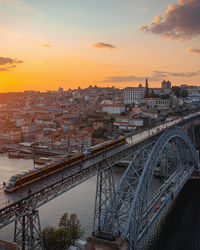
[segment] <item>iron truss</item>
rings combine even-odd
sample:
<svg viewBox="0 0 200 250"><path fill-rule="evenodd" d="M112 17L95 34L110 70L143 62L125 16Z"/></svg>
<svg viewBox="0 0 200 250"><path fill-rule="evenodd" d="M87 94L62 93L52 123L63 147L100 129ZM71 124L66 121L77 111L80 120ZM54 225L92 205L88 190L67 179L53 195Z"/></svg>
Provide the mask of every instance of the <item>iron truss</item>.
<svg viewBox="0 0 200 250"><path fill-rule="evenodd" d="M135 249L144 232L149 228L155 216L155 208L156 202L160 202L162 197L166 199L173 197L173 192L170 190L180 190L195 168L198 168L198 162L196 150L192 141L184 130L179 127L175 127L164 132L155 143L149 144L138 150L133 154L132 161L126 170L117 187L115 192L110 197L110 202L107 197L107 207L104 214L101 218L98 228L96 236L107 238L114 238L120 234L127 238L129 245L129 249ZM150 197L149 192L155 172L158 167L163 180L163 185L156 191L158 192L154 197ZM108 178L108 173L105 178Z"/></svg>
<svg viewBox="0 0 200 250"><path fill-rule="evenodd" d="M34 193L30 193L25 197L21 197L16 201L6 203L5 207L0 209L0 229L14 221L15 221L15 229L14 240L24 249L43 249L43 245L38 211L36 209L46 203L62 194L70 189L83 182L95 175L98 174L94 223L94 228L98 227L99 232L102 232L102 228L108 229L113 233L110 235L123 232L122 228L122 224L126 223L125 215L123 219L122 213L116 211L123 211L123 202L119 202L120 199L127 199L128 203L133 203L133 199L127 195L132 195L130 191L130 183L132 183L132 190L134 186L132 180L134 180L136 188L137 178L133 178L133 174L129 174L128 187L124 184L124 177L120 180L121 185L115 194L115 191L111 167L123 159L132 156L133 160L132 165L138 163L135 172L139 179L139 174L142 173L144 159L150 154L152 146L161 133L159 132L152 136L152 135L140 142L124 147L119 147L114 150L101 154L102 157L96 160L95 157L89 167L80 170L80 167L73 175L65 177L62 174L62 179ZM187 122L191 123L192 119L188 119ZM139 189L138 194L138 198L141 194ZM108 218L112 220L110 224ZM130 231L128 235L133 235ZM143 157L141 161L140 154ZM128 177L127 170L126 172L127 177ZM133 152L137 152L134 155ZM148 169L151 167L145 167ZM183 126L186 121L184 121Z"/></svg>
<svg viewBox="0 0 200 250"><path fill-rule="evenodd" d="M131 155L133 151L134 151L153 140L157 137L155 136L150 138L149 138L144 141L130 146L130 145L124 148L119 148L112 152L107 155L103 155L101 159L87 168L80 171L80 170L76 173L72 175L62 179L63 180L48 186L35 193L33 193L28 196L18 200L18 201L11 204L7 204L4 208L0 209L0 229L4 227L17 219L22 216L26 215L41 206L60 195L90 178L95 175L100 171L107 169L119 162L118 161Z"/></svg>

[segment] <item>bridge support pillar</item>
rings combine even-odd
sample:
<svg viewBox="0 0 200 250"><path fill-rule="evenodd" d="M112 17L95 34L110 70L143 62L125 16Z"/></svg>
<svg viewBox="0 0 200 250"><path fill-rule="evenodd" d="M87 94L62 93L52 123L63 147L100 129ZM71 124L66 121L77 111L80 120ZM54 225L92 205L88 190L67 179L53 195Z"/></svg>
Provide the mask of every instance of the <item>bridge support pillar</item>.
<svg viewBox="0 0 200 250"><path fill-rule="evenodd" d="M199 152L200 151L196 150L197 158L197 163L199 169L200 167L199 156Z"/></svg>
<svg viewBox="0 0 200 250"><path fill-rule="evenodd" d="M195 146L196 147L195 133L193 121L189 126L187 130L188 130L188 134L190 138Z"/></svg>
<svg viewBox="0 0 200 250"><path fill-rule="evenodd" d="M94 215L93 228L93 232L95 232L97 230L101 230L101 221L104 214L109 204L113 210L115 208L113 197L115 193L114 181L113 176L112 168L111 167L99 173L98 172L97 179L96 191L95 208Z"/></svg>
<svg viewBox="0 0 200 250"><path fill-rule="evenodd" d="M15 221L14 238L14 242L15 242L19 245L22 250L27 250L25 249L31 250L44 249L43 244L42 234L41 230L39 217L39 213L37 210L33 210L32 212L26 215L20 217Z"/></svg>
<svg viewBox="0 0 200 250"><path fill-rule="evenodd" d="M119 236L116 240L112 241L107 240L98 238L94 236L89 236L87 239L87 245L86 250L120 250L127 250L128 248L127 241L125 237Z"/></svg>

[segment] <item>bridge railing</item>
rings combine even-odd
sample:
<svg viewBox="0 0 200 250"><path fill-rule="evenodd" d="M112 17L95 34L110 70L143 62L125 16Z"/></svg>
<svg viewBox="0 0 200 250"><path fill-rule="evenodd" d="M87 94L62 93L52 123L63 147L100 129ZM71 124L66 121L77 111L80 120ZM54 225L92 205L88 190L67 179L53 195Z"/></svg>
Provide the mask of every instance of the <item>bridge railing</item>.
<svg viewBox="0 0 200 250"><path fill-rule="evenodd" d="M170 121L154 127L152 128L147 129L136 134L128 136L130 138L131 136L131 139L129 139L129 145L126 145L127 148L133 145L141 142L155 135L157 135L162 132L166 129L173 126L177 124L183 120L186 120L195 116L200 115L200 112L196 112L187 116ZM14 198L8 198L8 200L0 204L2 208L3 206L3 204L11 204L12 202L16 202L23 198L22 197L21 195ZM90 163L89 167L97 163L98 161L98 159L94 158L90 161ZM4 185L0 184L0 190L3 190L3 186ZM106 155L104 152L104 157L106 157ZM46 187L48 186L48 183L47 182ZM140 136L138 139L137 137L140 135ZM116 148L116 152L118 152L118 151ZM144 134L147 133L146 135Z"/></svg>

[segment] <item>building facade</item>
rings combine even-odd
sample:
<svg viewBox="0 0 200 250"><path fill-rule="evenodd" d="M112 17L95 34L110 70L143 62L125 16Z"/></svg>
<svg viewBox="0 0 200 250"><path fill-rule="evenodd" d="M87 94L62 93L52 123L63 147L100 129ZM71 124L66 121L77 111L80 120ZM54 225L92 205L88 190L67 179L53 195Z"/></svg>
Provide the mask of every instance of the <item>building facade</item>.
<svg viewBox="0 0 200 250"><path fill-rule="evenodd" d="M146 88L142 87L127 87L129 88L125 88L123 92L123 96L124 104L132 104L137 102L142 98L144 98L145 94Z"/></svg>
<svg viewBox="0 0 200 250"><path fill-rule="evenodd" d="M121 104L110 104L106 105L102 105L102 112L105 112L109 114L122 114L120 113L125 112L125 106Z"/></svg>

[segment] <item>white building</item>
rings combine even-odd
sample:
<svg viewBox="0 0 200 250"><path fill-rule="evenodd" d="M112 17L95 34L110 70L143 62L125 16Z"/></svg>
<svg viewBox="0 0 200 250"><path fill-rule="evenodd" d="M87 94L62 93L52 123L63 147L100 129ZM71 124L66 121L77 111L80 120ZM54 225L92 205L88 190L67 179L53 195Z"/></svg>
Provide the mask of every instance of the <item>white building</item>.
<svg viewBox="0 0 200 250"><path fill-rule="evenodd" d="M39 120L40 119L35 119L34 122L36 125L42 125L40 124L44 125L49 126L47 125L55 126L55 122L52 120L44 120L46 119L42 120L41 119Z"/></svg>
<svg viewBox="0 0 200 250"><path fill-rule="evenodd" d="M200 92L198 91L190 91L188 94L189 100L192 102L196 102L200 101Z"/></svg>
<svg viewBox="0 0 200 250"><path fill-rule="evenodd" d="M118 127L120 128L118 129L125 130L135 130L136 128L136 126L122 123L119 123Z"/></svg>
<svg viewBox="0 0 200 250"><path fill-rule="evenodd" d="M16 119L16 127L22 127L20 126L25 125L25 120L23 119Z"/></svg>
<svg viewBox="0 0 200 250"><path fill-rule="evenodd" d="M140 87L129 87L124 89L123 92L123 96L124 104L131 104L139 102L140 99L145 97L146 89L147 88L143 87L139 86ZM167 94L169 95L171 93L171 89L164 88L166 89L158 88L149 88L149 95L156 94L158 95Z"/></svg>
<svg viewBox="0 0 200 250"><path fill-rule="evenodd" d="M143 126L144 122L143 124L143 119L136 118L132 118L129 120L129 124L132 125L133 125L137 127Z"/></svg>
<svg viewBox="0 0 200 250"><path fill-rule="evenodd" d="M106 99L107 100L102 100L100 104L112 104L114 103L110 100Z"/></svg>
<svg viewBox="0 0 200 250"><path fill-rule="evenodd" d="M102 107L102 112L105 112L109 114L122 114L120 113L125 112L125 106L121 104L106 104L108 105L104 104L106 105L101 105Z"/></svg>
<svg viewBox="0 0 200 250"><path fill-rule="evenodd" d="M145 104L152 108L153 107L157 106L156 105L156 98L141 98L140 101L141 104Z"/></svg>
<svg viewBox="0 0 200 250"><path fill-rule="evenodd" d="M125 88L123 92L123 96L124 104L132 104L136 102L145 96L145 94L146 88L142 87L127 87L129 88Z"/></svg>
<svg viewBox="0 0 200 250"><path fill-rule="evenodd" d="M129 129L127 130L135 129L137 127L143 126L143 119L136 118L124 117L117 117L115 123L114 121L114 125L119 127L119 129Z"/></svg>
<svg viewBox="0 0 200 250"><path fill-rule="evenodd" d="M164 99L156 98L156 105L159 110L165 110L169 108L170 106L170 99Z"/></svg>

